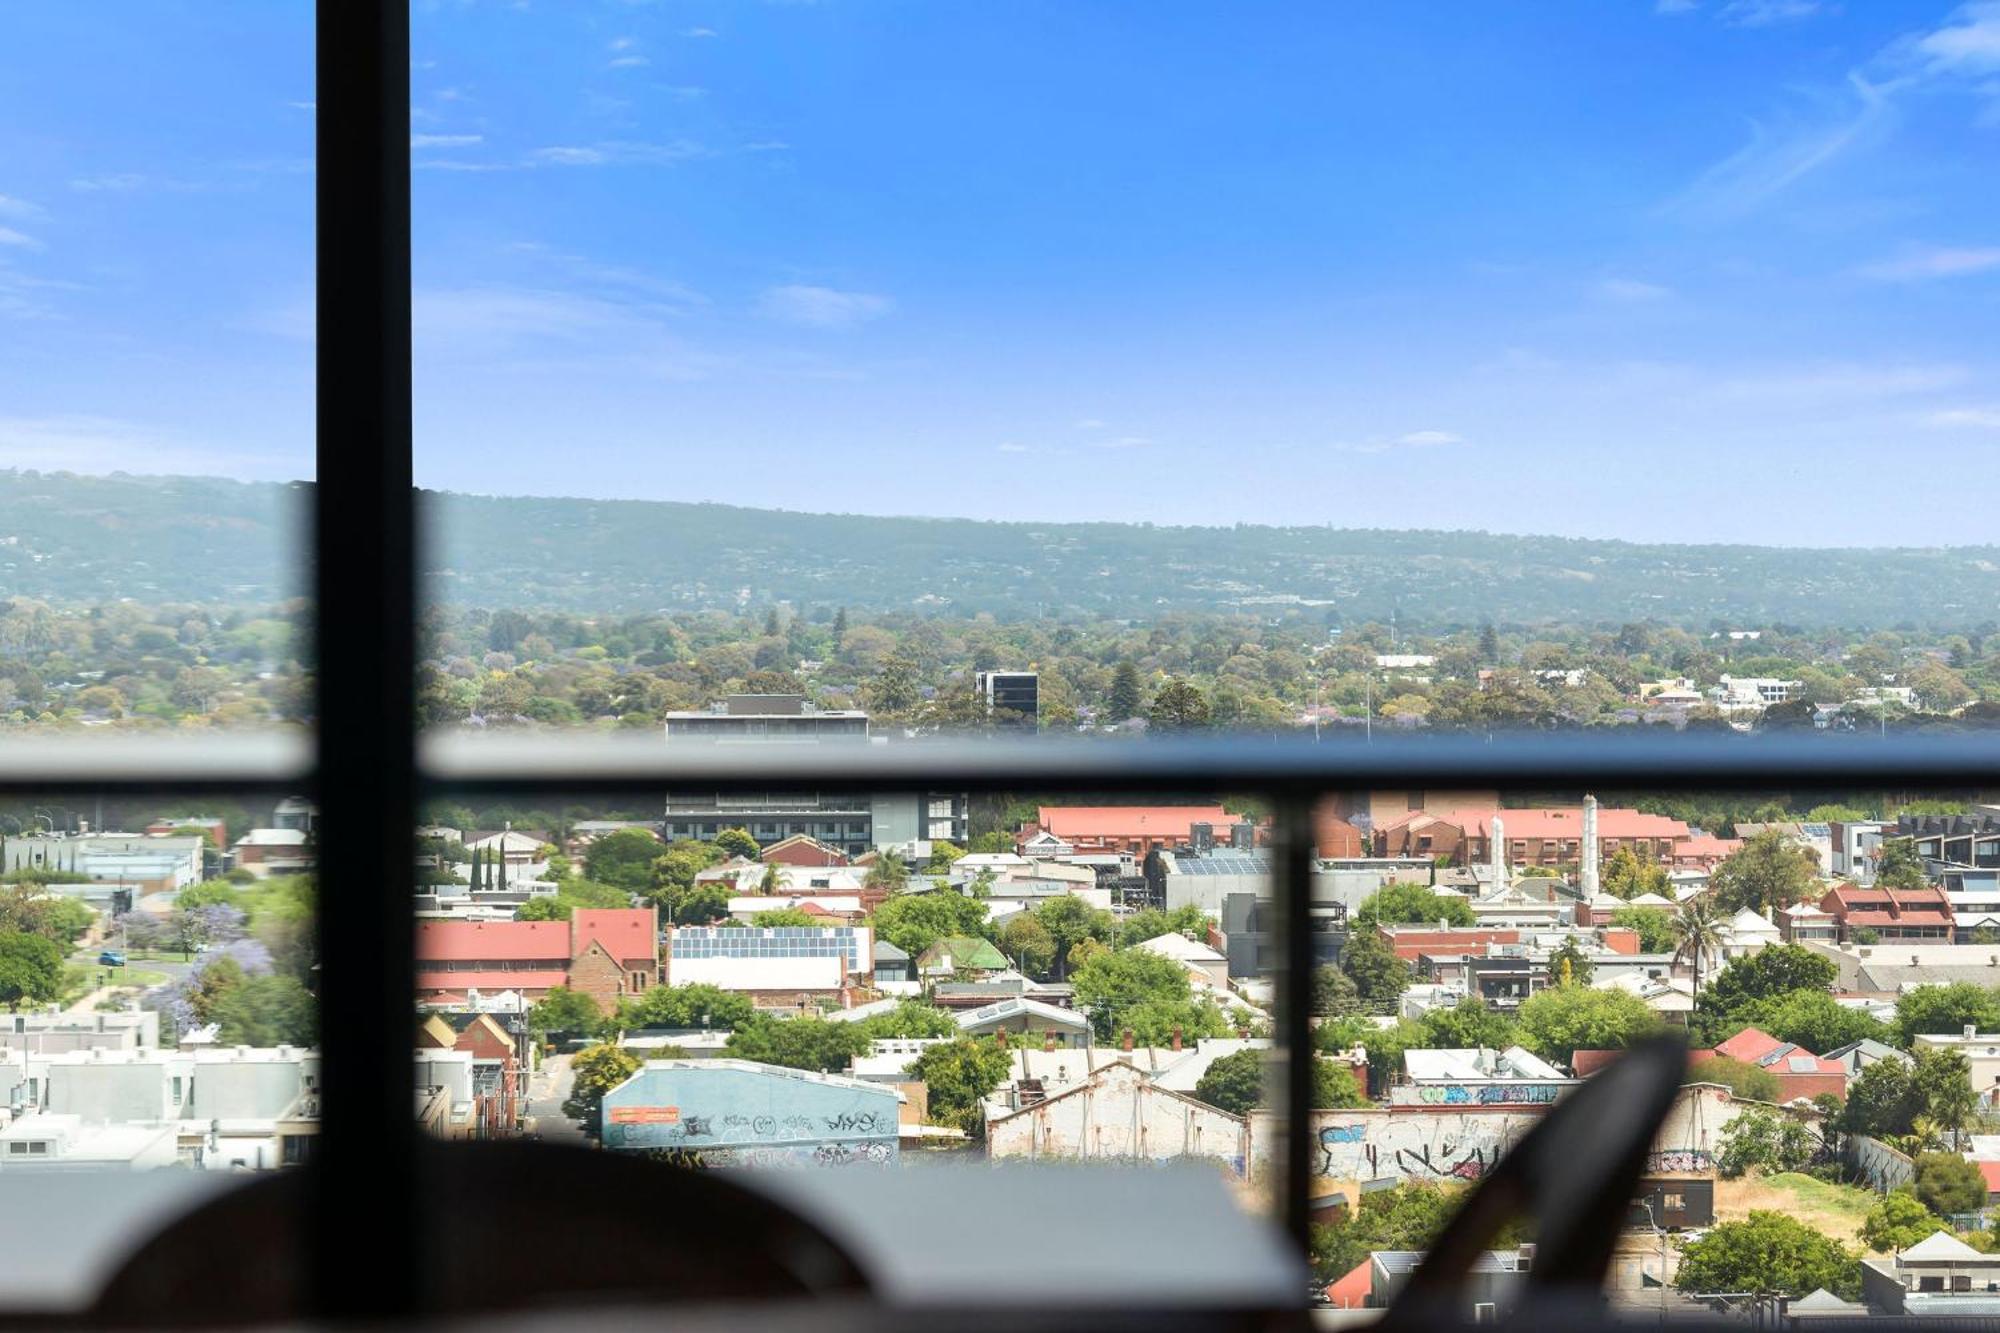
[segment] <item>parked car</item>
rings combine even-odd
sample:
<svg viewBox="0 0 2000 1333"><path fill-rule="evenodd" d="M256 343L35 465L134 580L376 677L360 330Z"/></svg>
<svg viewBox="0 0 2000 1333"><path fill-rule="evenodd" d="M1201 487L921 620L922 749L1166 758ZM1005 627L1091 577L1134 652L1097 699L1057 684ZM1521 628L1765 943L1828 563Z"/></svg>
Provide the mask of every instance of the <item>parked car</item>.
<svg viewBox="0 0 2000 1333"><path fill-rule="evenodd" d="M127 961L125 953L119 950L105 949L98 955L98 962L100 966L109 967L125 967Z"/></svg>

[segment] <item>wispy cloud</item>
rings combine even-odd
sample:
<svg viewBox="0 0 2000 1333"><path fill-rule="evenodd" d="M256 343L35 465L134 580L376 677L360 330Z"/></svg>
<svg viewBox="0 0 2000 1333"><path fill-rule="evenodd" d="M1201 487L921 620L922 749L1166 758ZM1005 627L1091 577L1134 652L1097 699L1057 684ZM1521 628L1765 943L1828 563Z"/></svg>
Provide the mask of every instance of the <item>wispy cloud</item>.
<svg viewBox="0 0 2000 1333"><path fill-rule="evenodd" d="M1858 270L1863 276L1888 281L1920 280L1974 275L2000 269L2000 247L1924 247L1910 250L1897 257L1866 266Z"/></svg>
<svg viewBox="0 0 2000 1333"><path fill-rule="evenodd" d="M1074 422L1074 428L1081 430L1099 430L1105 428L1106 422L1095 418L1085 418Z"/></svg>
<svg viewBox="0 0 2000 1333"><path fill-rule="evenodd" d="M433 134L417 133L410 136L410 149L415 150L469 147L484 143L484 136L480 134Z"/></svg>
<svg viewBox="0 0 2000 1333"><path fill-rule="evenodd" d="M1467 444L1465 437L1455 432L1439 429L1421 429L1390 437L1376 437L1360 441L1343 443L1334 446L1338 451L1363 454L1378 454L1404 449L1424 449Z"/></svg>
<svg viewBox="0 0 2000 1333"><path fill-rule="evenodd" d="M609 61L607 67L613 69L639 68L648 66L652 63L649 58L641 55L627 55L616 57Z"/></svg>
<svg viewBox="0 0 2000 1333"><path fill-rule="evenodd" d="M1148 437L1133 435L1124 435L1110 438L1091 440L1092 447L1104 449L1132 449L1150 446L1154 441Z"/></svg>
<svg viewBox="0 0 2000 1333"><path fill-rule="evenodd" d="M1909 47L1915 58L1930 74L1978 76L2000 72L2000 0L1983 0L1979 3L1968 4L1955 11L1946 24L1911 41Z"/></svg>
<svg viewBox="0 0 2000 1333"><path fill-rule="evenodd" d="M706 27L698 26L684 30L682 36L693 39L704 39L715 38L719 35L716 30Z"/></svg>
<svg viewBox="0 0 2000 1333"><path fill-rule="evenodd" d="M461 362L484 371L602 372L678 380L699 378L715 365L715 359L696 353L672 330L657 307L605 296L545 288L487 285L469 287L420 289L412 295L412 332L418 357Z"/></svg>
<svg viewBox="0 0 2000 1333"><path fill-rule="evenodd" d="M1657 302L1671 297L1674 293L1668 287L1635 279L1619 277L1609 277L1599 281L1593 288L1594 294L1602 299L1615 302L1635 304Z"/></svg>
<svg viewBox="0 0 2000 1333"><path fill-rule="evenodd" d="M584 145L554 145L536 149L529 154L529 161L535 165L577 167L611 165L670 165L712 155L710 150L700 143L684 139L666 142L610 141Z"/></svg>
<svg viewBox="0 0 2000 1333"><path fill-rule="evenodd" d="M767 317L806 327L833 329L854 327L885 315L892 309L893 303L888 297L870 293L837 290L829 287L801 284L789 284L768 288L758 299L758 310Z"/></svg>
<svg viewBox="0 0 2000 1333"><path fill-rule="evenodd" d="M996 452L1011 454L1022 454L1030 452L1028 446L1013 442L1004 442L996 445Z"/></svg>
<svg viewBox="0 0 2000 1333"><path fill-rule="evenodd" d="M1666 206L1665 212L1698 220L1723 220L1751 213L1877 133L1886 123L1892 111L1884 89L1854 71L1841 92L1820 98L1808 115L1794 115L1774 125L1753 122L1745 146L1708 169Z"/></svg>
<svg viewBox="0 0 2000 1333"><path fill-rule="evenodd" d="M110 173L74 178L67 183L71 189L86 192L127 192L141 189L147 182L147 178L140 173Z"/></svg>
<svg viewBox="0 0 2000 1333"><path fill-rule="evenodd" d="M1678 16L1691 13L1698 9L1700 0L1655 0L1654 13L1664 16Z"/></svg>
<svg viewBox="0 0 2000 1333"><path fill-rule="evenodd" d="M316 101L290 101L286 103L289 108L309 113L316 113Z"/></svg>
<svg viewBox="0 0 2000 1333"><path fill-rule="evenodd" d="M0 194L0 217L14 218L20 220L32 220L44 216L45 210L26 200Z"/></svg>
<svg viewBox="0 0 2000 1333"><path fill-rule="evenodd" d="M1708 391L1710 397L1725 400L1766 400L1788 402L1837 402L1905 397L1947 389L1965 383L1970 376L1965 366L1946 364L1831 364L1799 368L1779 368L1757 374L1725 376Z"/></svg>
<svg viewBox="0 0 2000 1333"><path fill-rule="evenodd" d="M1807 19L1826 11L1820 0L1732 0L1721 9L1718 16L1723 22L1732 26L1749 28L1773 26Z"/></svg>
<svg viewBox="0 0 2000 1333"><path fill-rule="evenodd" d="M43 249L42 243L33 237L13 229L0 226L0 246L36 250Z"/></svg>
<svg viewBox="0 0 2000 1333"><path fill-rule="evenodd" d="M1958 408L1935 411L1924 417L1925 424L1940 428L1968 428L2000 430L2000 408Z"/></svg>

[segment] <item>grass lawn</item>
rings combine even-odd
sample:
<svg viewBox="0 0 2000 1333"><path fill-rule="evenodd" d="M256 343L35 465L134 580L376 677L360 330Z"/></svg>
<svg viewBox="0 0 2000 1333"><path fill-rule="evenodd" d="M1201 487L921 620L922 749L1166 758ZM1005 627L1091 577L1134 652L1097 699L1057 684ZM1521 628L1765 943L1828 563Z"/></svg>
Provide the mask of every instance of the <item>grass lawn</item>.
<svg viewBox="0 0 2000 1333"><path fill-rule="evenodd" d="M1859 1246L1858 1234L1867 1213L1877 1204L1878 1196L1868 1188L1826 1182L1801 1173L1789 1173L1716 1182L1715 1194L1717 1221L1740 1220L1754 1209L1782 1212L1847 1244Z"/></svg>
<svg viewBox="0 0 2000 1333"><path fill-rule="evenodd" d="M150 988L164 983L169 980L168 973L147 969L128 966L121 969L111 969L113 976L111 985L118 986L140 988Z"/></svg>

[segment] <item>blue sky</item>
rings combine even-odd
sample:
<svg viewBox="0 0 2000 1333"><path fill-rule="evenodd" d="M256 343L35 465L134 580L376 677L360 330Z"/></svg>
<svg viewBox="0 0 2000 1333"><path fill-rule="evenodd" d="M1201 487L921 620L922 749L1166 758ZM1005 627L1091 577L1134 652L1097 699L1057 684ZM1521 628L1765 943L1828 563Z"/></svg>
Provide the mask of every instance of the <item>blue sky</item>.
<svg viewBox="0 0 2000 1333"><path fill-rule="evenodd" d="M1462 527L1589 536L1839 545L1992 541L2000 487L2000 5L1788 0L1538 0L1510 5L1089 3L538 0L419 4L412 38L419 478L469 491L721 500L802 509L1030 518ZM161 3L17 6L0 60L0 465L291 477L310 471L312 94L309 10L296 5Z"/></svg>

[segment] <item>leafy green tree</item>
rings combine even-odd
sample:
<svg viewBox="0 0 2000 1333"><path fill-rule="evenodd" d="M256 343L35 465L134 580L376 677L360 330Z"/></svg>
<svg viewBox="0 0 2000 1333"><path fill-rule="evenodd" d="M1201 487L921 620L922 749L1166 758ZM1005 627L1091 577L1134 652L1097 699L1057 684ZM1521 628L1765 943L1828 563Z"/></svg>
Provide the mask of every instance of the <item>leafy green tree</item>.
<svg viewBox="0 0 2000 1333"><path fill-rule="evenodd" d="M1529 997L1518 1009L1517 1028L1523 1045L1546 1058L1568 1063L1577 1049L1622 1049L1659 1030L1659 1019L1645 1003L1630 992L1573 986L1547 989Z"/></svg>
<svg viewBox="0 0 2000 1333"><path fill-rule="evenodd" d="M590 996L562 985L550 989L528 1012L527 1025L531 1033L544 1038L553 1033L588 1035L598 1032L605 1022L596 1002Z"/></svg>
<svg viewBox="0 0 2000 1333"><path fill-rule="evenodd" d="M90 909L74 899L48 892L41 881L0 884L0 933L11 931L42 935L67 950L88 929L95 917ZM185 890L176 901L184 901L188 893L201 886L197 885Z"/></svg>
<svg viewBox="0 0 2000 1333"><path fill-rule="evenodd" d="M1714 979L1701 1003L1723 1016L1737 1013L1761 1001L1801 991L1828 991L1838 977L1838 967L1833 961L1797 944L1780 944L1731 960Z"/></svg>
<svg viewBox="0 0 2000 1333"><path fill-rule="evenodd" d="M909 877L908 866L898 853L886 849L878 851L874 859L867 867L863 882L866 889L882 891L891 894L900 894L907 885Z"/></svg>
<svg viewBox="0 0 2000 1333"><path fill-rule="evenodd" d="M585 857L586 876L590 879L635 893L646 892L653 887L652 863L663 853L660 841L645 829L618 829L596 839L589 845Z"/></svg>
<svg viewBox="0 0 2000 1333"><path fill-rule="evenodd" d="M1391 946L1372 930L1357 930L1350 934L1341 956L1340 966L1354 984L1361 1002L1373 1012L1387 1012L1410 984L1411 970L1409 965L1398 958Z"/></svg>
<svg viewBox="0 0 2000 1333"><path fill-rule="evenodd" d="M1073 996L1078 1008L1089 1014L1099 1041L1113 1041L1130 1018L1129 1011L1143 1002L1156 1001L1185 1004L1192 998L1189 974L1180 962L1150 952L1134 950L1095 955L1072 975Z"/></svg>
<svg viewBox="0 0 2000 1333"><path fill-rule="evenodd" d="M1955 1146L1959 1132L1977 1104L1977 1096L1971 1084L1969 1061L1963 1052L1951 1049L1925 1048L1917 1051L1911 1078L1913 1089L1923 1105L1925 1116L1939 1132L1950 1135Z"/></svg>
<svg viewBox="0 0 2000 1333"><path fill-rule="evenodd" d="M1968 1024L1980 1031L1990 1032L2000 1028L2000 995L1993 990L1970 982L1954 982L1943 985L1921 986L1904 994L1898 999L1896 1024L1904 1047L1910 1047L1916 1035L1930 1033L1958 1033Z"/></svg>
<svg viewBox="0 0 2000 1333"><path fill-rule="evenodd" d="M958 1128L974 1138L983 1136L984 1123L983 1101L1006 1079L1010 1062L1008 1051L989 1041L963 1037L925 1048L912 1063L910 1073L926 1085L930 1121Z"/></svg>
<svg viewBox="0 0 2000 1333"><path fill-rule="evenodd" d="M782 908L755 913L751 918L750 924L757 928L778 927L814 927L824 924L824 920L797 908Z"/></svg>
<svg viewBox="0 0 2000 1333"><path fill-rule="evenodd" d="M1685 1081L1717 1083L1729 1087L1733 1096L1742 1099L1775 1103L1781 1097L1781 1087L1775 1075L1758 1065L1728 1057L1714 1057L1691 1064Z"/></svg>
<svg viewBox="0 0 2000 1333"><path fill-rule="evenodd" d="M1115 669L1105 712L1105 721L1113 724L1125 721L1138 715L1142 704L1141 682L1136 666L1129 660L1121 660Z"/></svg>
<svg viewBox="0 0 2000 1333"><path fill-rule="evenodd" d="M1163 685L1156 695L1149 710L1148 718L1150 730L1164 733L1183 732L1204 729L1211 723L1211 709L1209 700L1199 688L1184 679L1176 678Z"/></svg>
<svg viewBox="0 0 2000 1333"><path fill-rule="evenodd" d="M1779 830L1769 829L1747 838L1742 847L1714 867L1710 877L1710 888L1720 910L1731 914L1746 907L1774 919L1778 911L1813 896L1818 876L1818 863L1811 850L1794 844Z"/></svg>
<svg viewBox="0 0 2000 1333"><path fill-rule="evenodd" d="M944 875L949 873L953 865L967 854L966 850L948 841L934 841L931 853L926 866L927 873L934 875Z"/></svg>
<svg viewBox="0 0 2000 1333"><path fill-rule="evenodd" d="M1363 1193L1358 1206L1344 1221L1311 1229L1310 1254L1315 1280L1328 1283L1349 1272L1376 1250L1427 1251L1464 1200L1463 1187L1411 1182L1392 1189Z"/></svg>
<svg viewBox="0 0 2000 1333"><path fill-rule="evenodd" d="M1733 1180L1753 1167L1771 1173L1803 1170L1812 1161L1820 1146L1817 1136L1799 1121L1777 1113L1755 1109L1746 1109L1739 1113L1724 1130L1717 1165L1722 1175Z"/></svg>
<svg viewBox="0 0 2000 1333"><path fill-rule="evenodd" d="M1169 934L1186 935L1199 940L1207 937L1208 917L1199 907L1188 905L1177 909L1144 908L1132 914L1118 928L1112 941L1118 948L1126 948Z"/></svg>
<svg viewBox="0 0 2000 1333"><path fill-rule="evenodd" d="M274 973L248 976L219 996L211 1007L210 1020L218 1024L217 1040L222 1044L264 1047L287 1045L310 1047L317 1041L317 1001L296 977Z"/></svg>
<svg viewBox="0 0 2000 1333"><path fill-rule="evenodd" d="M515 911L515 921L529 922L571 919L575 906L555 893L530 898Z"/></svg>
<svg viewBox="0 0 2000 1333"><path fill-rule="evenodd" d="M734 858L757 860L761 853L761 846L745 827L722 829L714 839L714 843L725 859Z"/></svg>
<svg viewBox="0 0 2000 1333"><path fill-rule="evenodd" d="M1357 1083L1352 1072L1346 1067L1314 1056L1312 1071L1312 1104L1315 1109L1356 1109L1370 1105L1364 1092Z"/></svg>
<svg viewBox="0 0 2000 1333"><path fill-rule="evenodd" d="M859 1027L870 1040L890 1038L927 1038L956 1036L961 1030L952 1012L912 999L906 999L889 1012L873 1015L859 1023Z"/></svg>
<svg viewBox="0 0 2000 1333"><path fill-rule="evenodd" d="M846 1069L855 1057L867 1051L869 1040L857 1024L805 1015L780 1019L760 1013L735 1026L725 1046L731 1057L808 1070L833 1072Z"/></svg>
<svg viewBox="0 0 2000 1333"><path fill-rule="evenodd" d="M885 659L868 689L868 703L875 713L892 718L903 717L915 711L922 701L921 688L917 664L908 655L898 652Z"/></svg>
<svg viewBox="0 0 2000 1333"><path fill-rule="evenodd" d="M1647 894L1671 897L1671 882L1664 867L1652 862L1642 861L1630 847L1618 847L1600 868L1600 884L1604 892L1616 897L1628 900Z"/></svg>
<svg viewBox="0 0 2000 1333"><path fill-rule="evenodd" d="M1881 887L1910 890L1927 888L1931 882L1912 838L1892 838L1883 840L1876 875L1876 884Z"/></svg>
<svg viewBox="0 0 2000 1333"><path fill-rule="evenodd" d="M1814 1052L1822 1053L1860 1039L1893 1042L1895 1032L1863 1010L1840 1005L1828 991L1801 989L1754 1002L1739 1012L1749 1025Z"/></svg>
<svg viewBox="0 0 2000 1333"><path fill-rule="evenodd" d="M59 997L63 983L63 953L59 946L44 935L16 931L0 932L0 1001L16 1011L22 1003L45 1003Z"/></svg>
<svg viewBox="0 0 2000 1333"><path fill-rule="evenodd" d="M643 1028L731 1030L750 1021L755 1011L752 1001L745 995L704 983L654 987L621 1001L614 1019L615 1027L626 1030Z"/></svg>
<svg viewBox="0 0 2000 1333"><path fill-rule="evenodd" d="M1194 1097L1233 1115L1246 1116L1253 1108L1266 1103L1268 1052L1248 1049L1217 1057L1194 1086Z"/></svg>
<svg viewBox="0 0 2000 1333"><path fill-rule="evenodd" d="M572 1090L562 1107L564 1115L580 1123L592 1136L601 1133L600 1117L604 1096L623 1083L641 1068L642 1062L638 1056L617 1046L601 1043L578 1052L571 1060Z"/></svg>
<svg viewBox="0 0 2000 1333"><path fill-rule="evenodd" d="M1691 897L1680 904L1673 921L1674 963L1686 962L1693 970L1695 990L1699 992L1700 980L1707 963L1719 953L1721 946L1722 924L1714 903L1708 895Z"/></svg>
<svg viewBox="0 0 2000 1333"><path fill-rule="evenodd" d="M996 944L1023 972L1036 977L1046 976L1055 966L1056 948L1053 936L1032 912L1020 912L1008 919L997 931Z"/></svg>
<svg viewBox="0 0 2000 1333"><path fill-rule="evenodd" d="M1916 1199L1933 1212L1943 1216L1963 1215L1980 1212L1986 1204L1987 1192L1983 1176L1977 1165L1954 1152L1923 1152L1915 1157L1911 1186Z"/></svg>
<svg viewBox="0 0 2000 1333"><path fill-rule="evenodd" d="M1475 918L1467 899L1459 895L1437 893L1422 885L1402 883L1388 885L1365 898L1353 915L1353 928L1357 933L1363 930L1372 931L1379 924L1445 925L1457 928L1474 926Z"/></svg>
<svg viewBox="0 0 2000 1333"><path fill-rule="evenodd" d="M1091 906L1079 897L1065 894L1035 908L1035 918L1049 934L1056 950L1056 957L1065 963L1065 973L1076 966L1070 957L1073 950L1084 941L1108 942L1116 938L1116 923L1109 913Z"/></svg>
<svg viewBox="0 0 2000 1333"><path fill-rule="evenodd" d="M1638 932L1640 951L1644 953L1671 952L1675 948L1674 914L1666 908L1646 906L1628 906L1615 909L1609 920L1613 926L1628 928Z"/></svg>
<svg viewBox="0 0 2000 1333"><path fill-rule="evenodd" d="M979 936L986 923L985 911L977 900L947 889L921 894L906 894L890 897L878 906L871 919L877 938L887 940L916 957L942 938L953 936Z"/></svg>
<svg viewBox="0 0 2000 1333"><path fill-rule="evenodd" d="M1814 1228L1781 1212L1753 1209L1745 1220L1720 1222L1696 1240L1684 1243L1675 1285L1684 1293L1749 1292L1800 1297L1822 1288L1851 1301L1860 1295L1859 1257Z"/></svg>
<svg viewBox="0 0 2000 1333"><path fill-rule="evenodd" d="M1894 1252L1909 1248L1940 1230L1946 1229L1943 1219L1932 1212L1911 1192L1899 1189L1884 1196L1865 1218L1860 1235L1863 1243L1871 1249L1882 1252Z"/></svg>
<svg viewBox="0 0 2000 1333"><path fill-rule="evenodd" d="M1914 1083L1910 1066L1897 1059L1884 1059L1868 1064L1850 1084L1840 1124L1841 1132L1881 1138L1909 1134L1914 1117L1923 1111L1923 1101Z"/></svg>
<svg viewBox="0 0 2000 1333"><path fill-rule="evenodd" d="M1314 971L1312 1004L1314 1014L1323 1017L1342 1016L1359 1012L1363 1007L1359 990L1354 981L1335 964L1323 964Z"/></svg>
<svg viewBox="0 0 2000 1333"><path fill-rule="evenodd" d="M1574 935L1569 935L1551 954L1549 969L1551 984L1557 986L1587 986L1595 966Z"/></svg>
<svg viewBox="0 0 2000 1333"><path fill-rule="evenodd" d="M1510 1019L1492 1008L1482 997L1468 995L1449 1008L1434 1008L1426 1012L1418 1021L1425 1038L1424 1046L1436 1049L1503 1049L1515 1043L1514 1025Z"/></svg>

